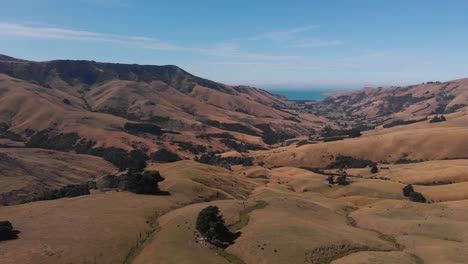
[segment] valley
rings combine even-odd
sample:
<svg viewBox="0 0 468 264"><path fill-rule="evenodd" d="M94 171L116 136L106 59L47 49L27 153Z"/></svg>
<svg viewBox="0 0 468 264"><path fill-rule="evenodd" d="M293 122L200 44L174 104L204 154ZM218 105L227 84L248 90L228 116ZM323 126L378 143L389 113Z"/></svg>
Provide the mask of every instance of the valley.
<svg viewBox="0 0 468 264"><path fill-rule="evenodd" d="M371 88L332 94L323 101L287 101L284 97L249 86L230 86L197 77L175 66L160 66L106 63L67 60L36 62L1 55L0 63L0 220L9 220L17 232L17 238L0 241L0 258L2 263L270 263L414 263L466 263L468 237L468 79L427 83L403 87ZM196 222L201 210L212 205L218 207L230 231L239 233L234 242L225 248L214 246L197 231ZM158 171L164 179L156 184L160 190L151 194L138 194L129 187L128 177L147 177L143 172ZM85 183L87 193L76 195L66 190ZM47 200L44 194L65 188L64 195ZM412 195L402 192L409 184L413 187Z"/></svg>

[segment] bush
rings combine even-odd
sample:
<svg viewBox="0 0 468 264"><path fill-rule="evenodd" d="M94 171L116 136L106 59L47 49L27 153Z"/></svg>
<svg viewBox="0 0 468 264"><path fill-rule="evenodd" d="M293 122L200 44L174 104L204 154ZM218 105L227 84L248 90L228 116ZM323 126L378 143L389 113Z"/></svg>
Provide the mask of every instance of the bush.
<svg viewBox="0 0 468 264"><path fill-rule="evenodd" d="M15 234L13 230L13 228L12 224L8 221L0 221L0 241L14 238Z"/></svg>
<svg viewBox="0 0 468 264"><path fill-rule="evenodd" d="M181 160L181 158L176 154L172 152L165 149L161 149L151 154L151 159L156 162L175 162Z"/></svg>
<svg viewBox="0 0 468 264"><path fill-rule="evenodd" d="M375 166L372 166L370 172L374 174L378 172L379 171L377 166L373 165Z"/></svg>
<svg viewBox="0 0 468 264"><path fill-rule="evenodd" d="M224 220L217 206L209 206L201 210L197 218L196 224L196 228L200 233L201 235L205 237L208 242L219 247L226 247L233 243L235 235L229 231L225 224Z"/></svg>

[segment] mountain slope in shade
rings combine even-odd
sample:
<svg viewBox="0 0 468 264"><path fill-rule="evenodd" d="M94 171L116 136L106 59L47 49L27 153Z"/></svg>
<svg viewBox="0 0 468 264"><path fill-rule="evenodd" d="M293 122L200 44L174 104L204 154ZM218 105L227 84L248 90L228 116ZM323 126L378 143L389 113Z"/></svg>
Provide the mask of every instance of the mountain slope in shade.
<svg viewBox="0 0 468 264"><path fill-rule="evenodd" d="M211 147L215 150L228 150L225 144L201 139L200 135L208 134L231 133L238 144L265 145L262 139L265 132L256 125L269 124L272 130L292 136L308 135L313 129L319 129L326 120L311 114L301 113L289 108L283 97L271 94L265 91L245 86L229 86L194 76L175 66L158 66L100 63L92 61L71 61L67 60L43 62L37 62L18 60L3 56L4 60L0 60L0 91L2 95L0 122L8 125L9 130L19 134L36 133L49 128L56 133L76 132L83 138L94 141L98 145L113 146L125 149L140 148L154 150L164 147L177 151L178 149L169 143L176 141L188 141ZM158 127L180 133L149 135L130 133L124 129L126 123L150 123Z"/></svg>

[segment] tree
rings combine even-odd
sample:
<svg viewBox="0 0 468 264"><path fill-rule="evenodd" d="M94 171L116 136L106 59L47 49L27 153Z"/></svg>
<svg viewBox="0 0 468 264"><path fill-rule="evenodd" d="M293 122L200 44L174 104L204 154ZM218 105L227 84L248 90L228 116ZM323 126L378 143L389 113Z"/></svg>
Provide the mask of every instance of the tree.
<svg viewBox="0 0 468 264"><path fill-rule="evenodd" d="M370 172L374 174L378 172L378 167L374 165L373 167L372 165Z"/></svg>
<svg viewBox="0 0 468 264"><path fill-rule="evenodd" d="M333 185L334 183L334 179L333 175L328 175L327 180L329 184Z"/></svg>
<svg viewBox="0 0 468 264"><path fill-rule="evenodd" d="M414 190L414 189L412 185L410 184L406 185L403 189L403 194L405 197L409 197L412 192L413 194Z"/></svg>
<svg viewBox="0 0 468 264"><path fill-rule="evenodd" d="M144 152L140 150L132 150L129 154L129 169L133 170L135 172L139 172L143 171L146 167L147 166L146 161L147 160L149 159L145 152Z"/></svg>
<svg viewBox="0 0 468 264"><path fill-rule="evenodd" d="M197 218L196 224L196 228L206 239L210 243L220 247L226 247L233 243L234 238L234 234L228 230L226 226L223 218L217 206L209 206L201 210Z"/></svg>
<svg viewBox="0 0 468 264"><path fill-rule="evenodd" d="M181 158L176 154L163 148L151 154L151 158L153 161L160 162L175 162L181 160Z"/></svg>
<svg viewBox="0 0 468 264"><path fill-rule="evenodd" d="M347 178L347 172L345 170L341 170L341 174L342 175L338 176L336 183L339 185L345 186L350 184L349 183L349 182Z"/></svg>
<svg viewBox="0 0 468 264"><path fill-rule="evenodd" d="M3 240L11 239L14 235L13 228L12 224L8 221L0 221L0 241Z"/></svg>
<svg viewBox="0 0 468 264"><path fill-rule="evenodd" d="M125 184L125 189L131 192L139 194L156 194L160 193L160 191L158 183L166 179L162 177L158 171L146 171L142 173L139 172L126 175Z"/></svg>

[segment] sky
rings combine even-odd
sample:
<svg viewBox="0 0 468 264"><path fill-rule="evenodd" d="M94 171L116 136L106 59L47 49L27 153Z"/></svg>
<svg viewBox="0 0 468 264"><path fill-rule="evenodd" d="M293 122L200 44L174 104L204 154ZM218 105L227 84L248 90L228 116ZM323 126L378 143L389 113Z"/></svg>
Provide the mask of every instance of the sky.
<svg viewBox="0 0 468 264"><path fill-rule="evenodd" d="M407 85L430 81L444 81L468 77L468 1L400 0L385 1L379 0L276 1L250 0L223 1L201 0L195 1L115 0L0 0L1 11L0 24L0 54L31 60L79 59L109 62L161 65L176 65L198 76L232 85L250 85L269 89L354 89L367 86Z"/></svg>

